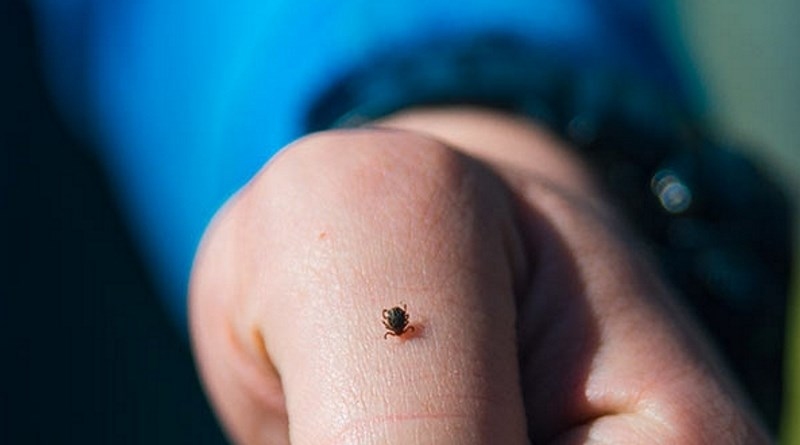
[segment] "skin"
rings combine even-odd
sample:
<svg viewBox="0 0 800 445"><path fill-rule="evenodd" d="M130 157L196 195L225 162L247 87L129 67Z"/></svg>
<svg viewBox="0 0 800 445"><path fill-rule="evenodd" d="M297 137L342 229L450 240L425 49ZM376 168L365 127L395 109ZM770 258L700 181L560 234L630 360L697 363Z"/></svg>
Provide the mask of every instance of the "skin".
<svg viewBox="0 0 800 445"><path fill-rule="evenodd" d="M259 172L215 217L198 252L191 285L192 335L201 375L215 408L232 440L245 444L512 444L539 443L758 444L771 442L695 323L687 316L649 258L569 147L532 122L485 109L411 109L368 128L315 134L294 142ZM381 312L399 301L406 302L415 332L385 341Z"/></svg>

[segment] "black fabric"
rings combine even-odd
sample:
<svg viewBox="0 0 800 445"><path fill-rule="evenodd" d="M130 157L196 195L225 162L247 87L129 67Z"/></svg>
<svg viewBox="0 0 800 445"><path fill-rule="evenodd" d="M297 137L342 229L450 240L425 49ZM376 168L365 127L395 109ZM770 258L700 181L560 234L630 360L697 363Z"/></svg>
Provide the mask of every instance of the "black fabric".
<svg viewBox="0 0 800 445"><path fill-rule="evenodd" d="M0 443L117 444L219 444L225 442L201 391L186 340L169 322L117 208L102 171L86 145L67 130L55 112L42 81L31 18L26 2L0 2L0 56L4 60L0 75L0 147L2 154L0 177L1 232L0 297L0 336L4 361L0 365Z"/></svg>

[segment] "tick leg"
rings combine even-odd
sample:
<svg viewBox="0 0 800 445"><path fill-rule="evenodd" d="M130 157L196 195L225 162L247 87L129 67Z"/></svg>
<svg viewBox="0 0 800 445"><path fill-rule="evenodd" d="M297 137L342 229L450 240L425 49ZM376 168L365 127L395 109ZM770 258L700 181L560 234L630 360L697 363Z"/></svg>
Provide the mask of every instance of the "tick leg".
<svg viewBox="0 0 800 445"><path fill-rule="evenodd" d="M394 330L394 329L386 320L382 320L383 323L386 329L390 330Z"/></svg>
<svg viewBox="0 0 800 445"><path fill-rule="evenodd" d="M397 336L399 335L391 331L387 331L384 335L384 339L388 338L388 336Z"/></svg>
<svg viewBox="0 0 800 445"><path fill-rule="evenodd" d="M415 327L413 326L407 326L404 331L405 332L413 332L415 331Z"/></svg>

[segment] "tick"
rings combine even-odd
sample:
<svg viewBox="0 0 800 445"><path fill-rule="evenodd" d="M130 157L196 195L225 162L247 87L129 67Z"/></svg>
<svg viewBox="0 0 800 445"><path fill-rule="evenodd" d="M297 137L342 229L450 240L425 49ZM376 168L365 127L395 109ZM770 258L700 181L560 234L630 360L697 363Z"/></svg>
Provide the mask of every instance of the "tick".
<svg viewBox="0 0 800 445"><path fill-rule="evenodd" d="M412 332L415 330L414 326L409 326L409 316L406 305L404 303L401 307L397 306L390 309L384 309L382 312L383 323L387 331L384 335L384 339L391 335L392 336L401 336L407 332Z"/></svg>

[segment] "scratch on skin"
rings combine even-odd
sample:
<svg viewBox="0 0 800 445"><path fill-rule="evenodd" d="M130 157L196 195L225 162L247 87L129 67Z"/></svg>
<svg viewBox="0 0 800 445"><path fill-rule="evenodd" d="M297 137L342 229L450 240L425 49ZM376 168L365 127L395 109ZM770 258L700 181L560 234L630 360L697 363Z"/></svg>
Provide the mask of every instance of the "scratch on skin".
<svg viewBox="0 0 800 445"><path fill-rule="evenodd" d="M470 418L467 414L442 413L429 413L423 414L420 413L416 414L400 414L381 416L377 416L365 419L358 419L348 422L341 428L337 434L333 435L329 441L324 443L328 445L335 445L349 443L366 443L365 436L371 431L375 431L378 424L407 422L418 420L464 419ZM348 437L351 441L347 441Z"/></svg>

